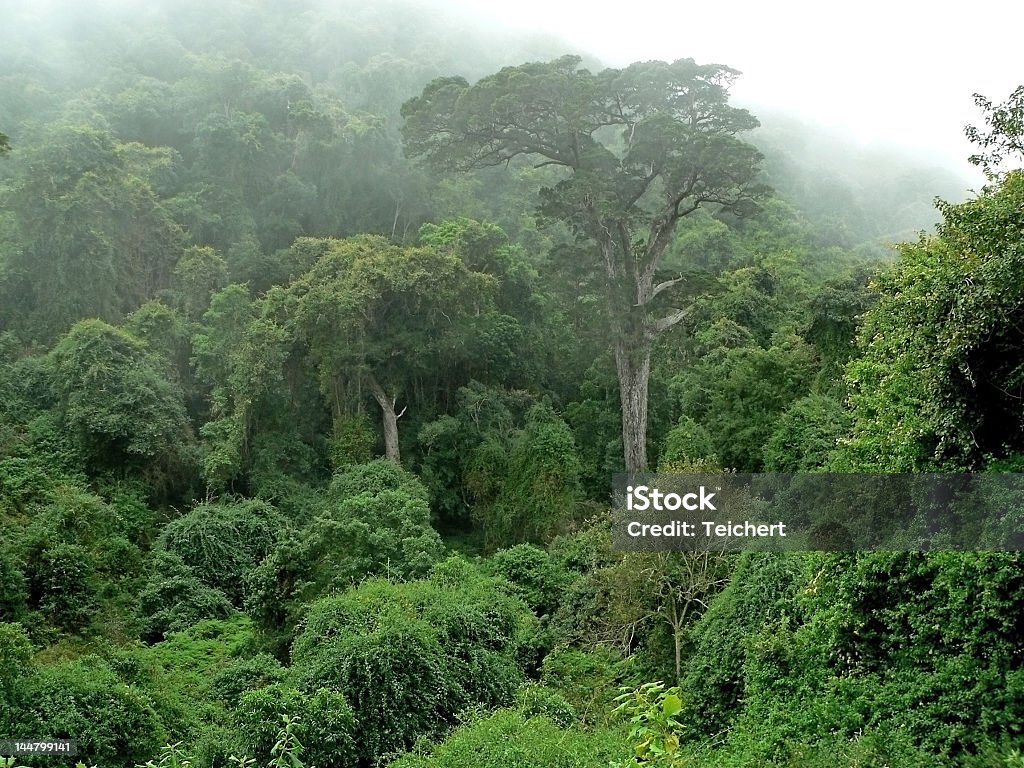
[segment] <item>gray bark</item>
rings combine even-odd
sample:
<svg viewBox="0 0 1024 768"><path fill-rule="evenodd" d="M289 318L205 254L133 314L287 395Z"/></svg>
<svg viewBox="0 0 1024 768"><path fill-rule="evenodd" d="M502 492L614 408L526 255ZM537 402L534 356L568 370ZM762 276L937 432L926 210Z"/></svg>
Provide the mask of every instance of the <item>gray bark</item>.
<svg viewBox="0 0 1024 768"><path fill-rule="evenodd" d="M373 376L369 376L368 383L372 394L377 401L382 411L385 452L386 458L400 465L400 454L398 438L398 429L397 422L404 410L396 415L394 397L389 397L385 391Z"/></svg>
<svg viewBox="0 0 1024 768"><path fill-rule="evenodd" d="M615 353L620 393L622 416L622 427L625 467L627 473L634 474L647 471L646 439L648 410L648 386L650 374L651 342L644 338L633 340L620 334L617 339Z"/></svg>

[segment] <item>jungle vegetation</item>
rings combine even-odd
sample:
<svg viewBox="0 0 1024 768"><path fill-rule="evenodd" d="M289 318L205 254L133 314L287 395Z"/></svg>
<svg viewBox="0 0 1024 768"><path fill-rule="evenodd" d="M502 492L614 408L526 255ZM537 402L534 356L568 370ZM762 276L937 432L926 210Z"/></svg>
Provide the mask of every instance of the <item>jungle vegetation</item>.
<svg viewBox="0 0 1024 768"><path fill-rule="evenodd" d="M989 182L971 195L953 174L884 156L830 168L849 148L784 116L759 117L730 100L731 67L686 59L610 68L556 40L474 28L442 13L405 3L185 3L66 8L62 28L41 10L5 8L0 45L0 737L74 738L86 765L293 765L414 768L805 765L994 766L1024 765L1024 564L1017 552L824 552L704 557L613 550L608 511L612 473L645 468L797 472L1012 472L1024 467L1024 174L1020 160L1024 92L978 99L979 123L971 132Z"/></svg>

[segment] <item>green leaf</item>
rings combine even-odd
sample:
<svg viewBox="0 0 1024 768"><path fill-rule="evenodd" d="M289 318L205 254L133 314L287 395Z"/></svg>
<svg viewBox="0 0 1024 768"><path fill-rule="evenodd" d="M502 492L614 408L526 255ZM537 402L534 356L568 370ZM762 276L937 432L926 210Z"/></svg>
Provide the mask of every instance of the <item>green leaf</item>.
<svg viewBox="0 0 1024 768"><path fill-rule="evenodd" d="M662 712L668 717L672 717L680 711L682 707L682 703L680 697L676 694L673 693L666 696L662 702Z"/></svg>

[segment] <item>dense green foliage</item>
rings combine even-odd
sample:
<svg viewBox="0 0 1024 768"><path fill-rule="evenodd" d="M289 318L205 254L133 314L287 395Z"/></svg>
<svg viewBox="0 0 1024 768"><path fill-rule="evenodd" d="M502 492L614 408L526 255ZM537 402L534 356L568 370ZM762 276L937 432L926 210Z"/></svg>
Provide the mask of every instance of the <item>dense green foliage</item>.
<svg viewBox="0 0 1024 768"><path fill-rule="evenodd" d="M451 723L462 709L475 705L493 706L505 703L522 677L522 668L534 649L534 619L520 602L499 592L499 583L475 574L470 566L451 560L438 569L429 580L400 585L372 580L340 596L323 598L312 605L292 649L292 668L300 685L309 691L328 686L343 693L354 709L357 724L355 737L361 760L368 763L380 755L411 746L418 736L435 734Z"/></svg>
<svg viewBox="0 0 1024 768"><path fill-rule="evenodd" d="M860 335L864 353L849 369L854 426L853 436L844 450L841 465L881 471L913 471L928 467L977 468L989 461L1022 453L1020 410L1015 407L1021 367L1017 318L1024 309L1021 279L1024 243L1009 234L1024 227L1024 176L1017 170L984 195L961 205L943 205L945 219L936 236L902 246L902 259L894 269L878 279L883 297L877 308L866 315Z"/></svg>
<svg viewBox="0 0 1024 768"><path fill-rule="evenodd" d="M237 604L241 599L241 585L248 573L269 554L282 531L285 520L270 505L256 500L234 504L228 503L199 505L187 514L168 523L155 544L157 550L176 554L198 579L205 585L223 592Z"/></svg>
<svg viewBox="0 0 1024 768"><path fill-rule="evenodd" d="M4 727L6 733L59 734L74 734L82 752L107 765L129 767L153 754L168 737L147 695L123 683L111 669L97 657L86 656L78 659L40 667L16 683L8 704Z"/></svg>
<svg viewBox="0 0 1024 768"><path fill-rule="evenodd" d="M514 710L502 709L484 719L462 726L447 740L431 749L405 755L393 764L397 768L530 768L541 765L553 768L587 768L608 763L610 759L619 755L621 750L617 734L606 732L588 733L561 729L549 719L542 717L530 717Z"/></svg>
<svg viewBox="0 0 1024 768"><path fill-rule="evenodd" d="M1024 454L1021 392L1024 381L1024 174L1019 170L1021 90L1000 105L978 96L987 128L971 130L990 183L966 203L952 176L847 146L775 114L759 119L728 101L734 70L684 59L606 70L553 42L472 28L439 10L400 3L185 3L67 8L60 34L45 8L5 8L0 35L0 733L76 739L85 765L367 768L829 765L1007 766L1024 746L1024 564L1014 552L623 553L614 548L607 508L613 473L646 463L664 470L810 472L1020 471Z"/></svg>

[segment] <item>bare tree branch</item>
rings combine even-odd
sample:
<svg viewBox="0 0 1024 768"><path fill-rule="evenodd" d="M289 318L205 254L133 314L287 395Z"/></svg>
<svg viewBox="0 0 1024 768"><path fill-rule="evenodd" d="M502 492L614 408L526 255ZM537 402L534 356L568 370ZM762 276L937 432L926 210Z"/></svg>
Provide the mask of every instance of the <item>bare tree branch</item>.
<svg viewBox="0 0 1024 768"><path fill-rule="evenodd" d="M660 293L686 280L681 274L679 277L659 283L653 287L650 296L651 300Z"/></svg>
<svg viewBox="0 0 1024 768"><path fill-rule="evenodd" d="M661 318L654 322L652 328L654 336L658 336L676 325L688 316L692 310L693 305L676 311L670 315Z"/></svg>

